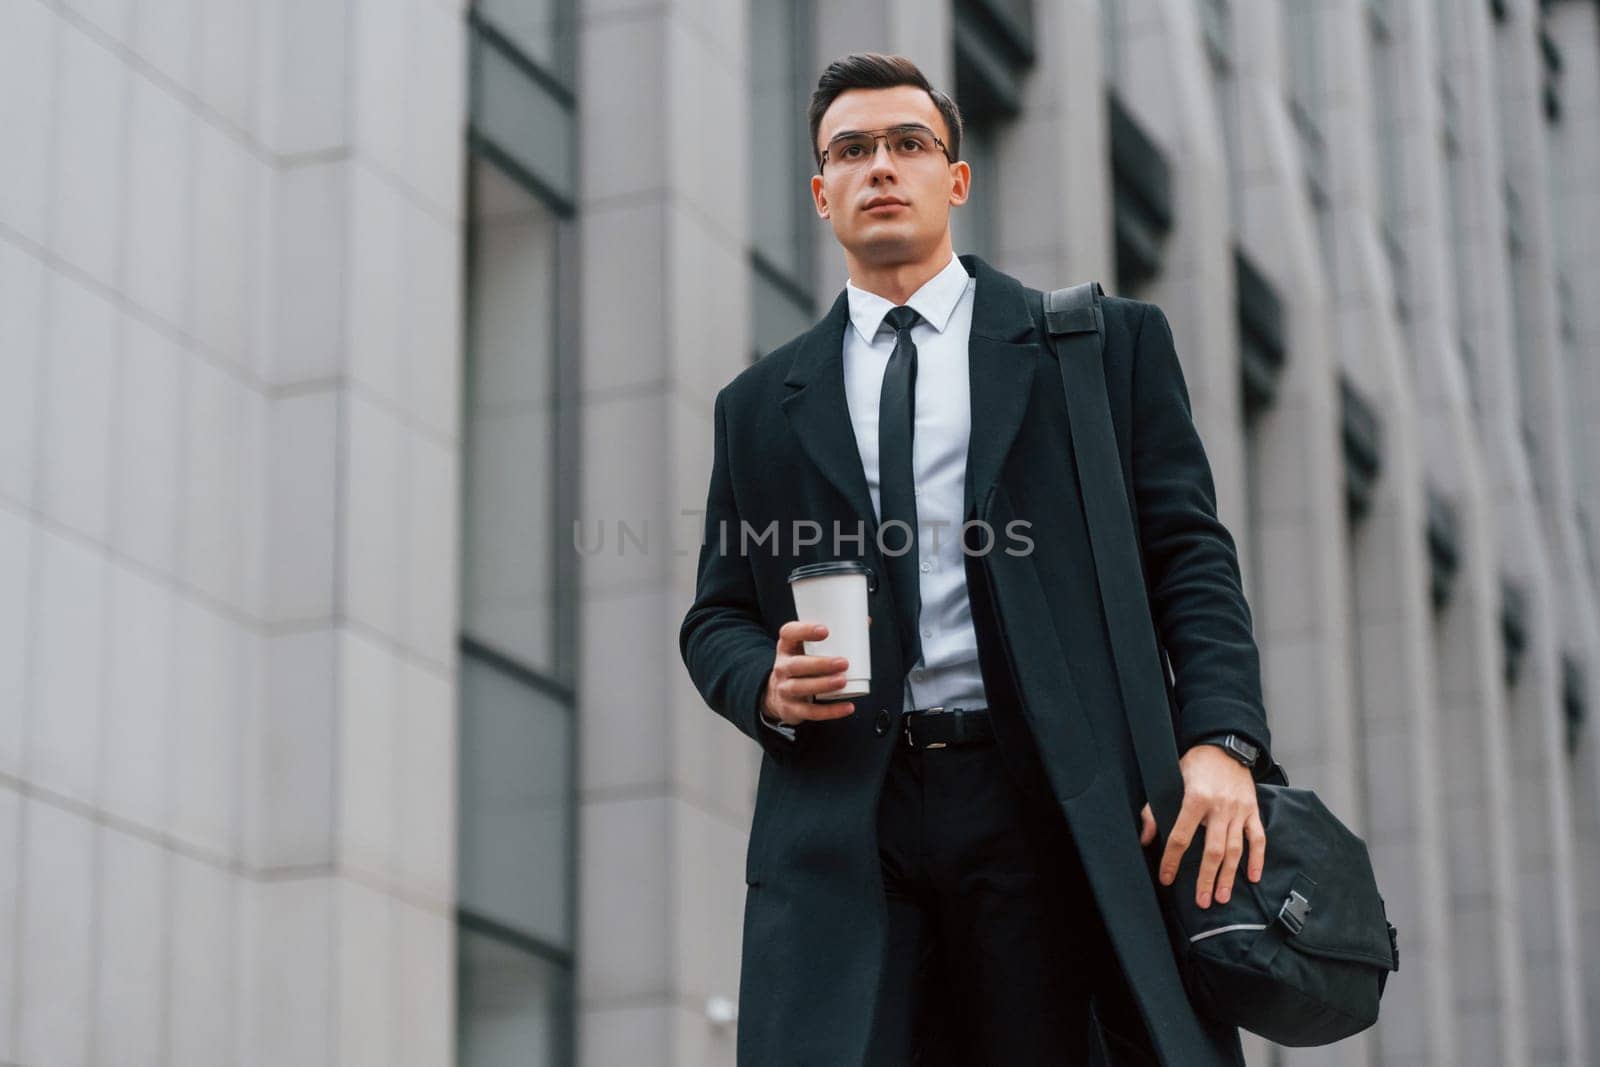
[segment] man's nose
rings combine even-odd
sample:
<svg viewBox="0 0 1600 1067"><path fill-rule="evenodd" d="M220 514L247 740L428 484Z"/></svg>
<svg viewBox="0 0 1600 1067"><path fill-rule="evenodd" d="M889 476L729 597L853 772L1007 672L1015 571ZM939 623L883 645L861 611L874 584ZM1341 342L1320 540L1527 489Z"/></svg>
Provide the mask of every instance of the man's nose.
<svg viewBox="0 0 1600 1067"><path fill-rule="evenodd" d="M886 138L881 138L874 142L873 153L870 170L874 176L883 173L894 174L894 157L890 149Z"/></svg>

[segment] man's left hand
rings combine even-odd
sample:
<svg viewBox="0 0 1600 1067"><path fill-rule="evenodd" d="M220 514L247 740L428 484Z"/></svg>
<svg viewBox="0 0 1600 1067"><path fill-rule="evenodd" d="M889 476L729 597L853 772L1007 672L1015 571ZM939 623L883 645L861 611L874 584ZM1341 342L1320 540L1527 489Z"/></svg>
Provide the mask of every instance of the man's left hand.
<svg viewBox="0 0 1600 1067"><path fill-rule="evenodd" d="M1172 884L1181 859L1201 826L1205 827L1203 857L1197 882L1196 903L1200 908L1209 908L1213 894L1218 903L1228 902L1247 837L1249 842L1248 880L1256 883L1261 879L1267 837L1259 813L1252 771L1219 746L1201 743L1188 750L1179 760L1184 786L1183 804L1167 843L1159 869L1161 884ZM1148 803L1142 809L1141 845L1150 845L1158 832Z"/></svg>

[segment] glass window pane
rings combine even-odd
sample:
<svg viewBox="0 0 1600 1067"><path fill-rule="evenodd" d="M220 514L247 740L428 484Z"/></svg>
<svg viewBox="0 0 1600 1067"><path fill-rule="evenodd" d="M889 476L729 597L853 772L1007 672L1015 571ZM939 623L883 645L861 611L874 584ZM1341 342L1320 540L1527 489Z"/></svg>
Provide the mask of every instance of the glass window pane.
<svg viewBox="0 0 1600 1067"><path fill-rule="evenodd" d="M561 1067L570 1062L570 1039L567 1029L572 995L570 974L554 964L464 926L458 932L459 979L458 1062L461 1067Z"/></svg>
<svg viewBox="0 0 1600 1067"><path fill-rule="evenodd" d="M1232 68L1232 39L1231 10L1229 0L1204 0L1200 10L1203 36L1213 64Z"/></svg>
<svg viewBox="0 0 1600 1067"><path fill-rule="evenodd" d="M961 154L972 170L968 201L952 213L952 229L957 253L973 253L992 263L996 260L996 239L999 175L995 128L988 123L974 122L967 125L963 133Z"/></svg>
<svg viewBox="0 0 1600 1067"><path fill-rule="evenodd" d="M756 359L769 352L808 329L814 324L813 308L797 300L795 294L789 289L779 285L760 270L753 270L751 274L753 314L753 340Z"/></svg>
<svg viewBox="0 0 1600 1067"><path fill-rule="evenodd" d="M554 374L558 219L537 200L489 163L474 162L474 214L471 236L465 434L462 631L531 669L560 677L555 627L558 605L553 551L558 543L555 476L557 417Z"/></svg>
<svg viewBox="0 0 1600 1067"><path fill-rule="evenodd" d="M772 265L803 286L809 287L811 228L807 223L816 216L807 181L815 168L808 144L809 130L805 112L807 95L800 85L807 65L803 50L803 0L752 0L750 7L750 172L752 243Z"/></svg>
<svg viewBox="0 0 1600 1067"><path fill-rule="evenodd" d="M1100 0L1100 25L1102 62L1106 83L1115 88L1121 85L1123 75L1122 64L1122 46L1127 34L1123 25L1124 10L1122 0Z"/></svg>
<svg viewBox="0 0 1600 1067"><path fill-rule="evenodd" d="M563 949L571 948L570 893L574 847L572 831L573 780L571 763L572 713L564 704L509 673L468 653L461 660L459 907Z"/></svg>
<svg viewBox="0 0 1600 1067"><path fill-rule="evenodd" d="M499 49L481 37L474 38L476 85L472 119L473 131L556 196L570 201L575 195L575 148L573 114L559 97Z"/></svg>
<svg viewBox="0 0 1600 1067"><path fill-rule="evenodd" d="M476 0L475 9L478 15L491 24L525 55L565 84L571 84L571 58L573 51L570 32L571 24L569 0Z"/></svg>

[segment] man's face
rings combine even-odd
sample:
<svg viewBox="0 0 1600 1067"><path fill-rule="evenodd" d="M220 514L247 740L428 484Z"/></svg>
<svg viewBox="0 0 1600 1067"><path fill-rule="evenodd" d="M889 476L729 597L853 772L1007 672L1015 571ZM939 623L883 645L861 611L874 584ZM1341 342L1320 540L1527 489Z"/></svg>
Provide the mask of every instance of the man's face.
<svg viewBox="0 0 1600 1067"><path fill-rule="evenodd" d="M850 254L867 263L882 265L916 261L934 252L948 232L950 207L966 202L971 168L964 162L951 163L939 148L922 155L892 152L884 138L872 143L872 155L846 162L830 151L819 175L812 177L812 190L818 214L829 219L837 240ZM949 145L949 131L929 94L913 85L889 88L848 90L835 99L823 116L818 133L818 149L826 148L839 134L914 124L931 129L945 145Z"/></svg>

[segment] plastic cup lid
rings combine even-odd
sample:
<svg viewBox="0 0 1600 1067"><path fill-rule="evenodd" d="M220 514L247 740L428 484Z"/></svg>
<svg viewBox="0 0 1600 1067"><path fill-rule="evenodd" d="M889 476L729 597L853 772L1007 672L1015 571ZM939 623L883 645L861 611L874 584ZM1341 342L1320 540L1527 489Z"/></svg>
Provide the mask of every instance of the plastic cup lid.
<svg viewBox="0 0 1600 1067"><path fill-rule="evenodd" d="M802 579L845 574L864 574L868 580L869 588L875 585L875 575L871 568L859 561L846 560L813 563L800 566L791 571L787 580L791 583Z"/></svg>

